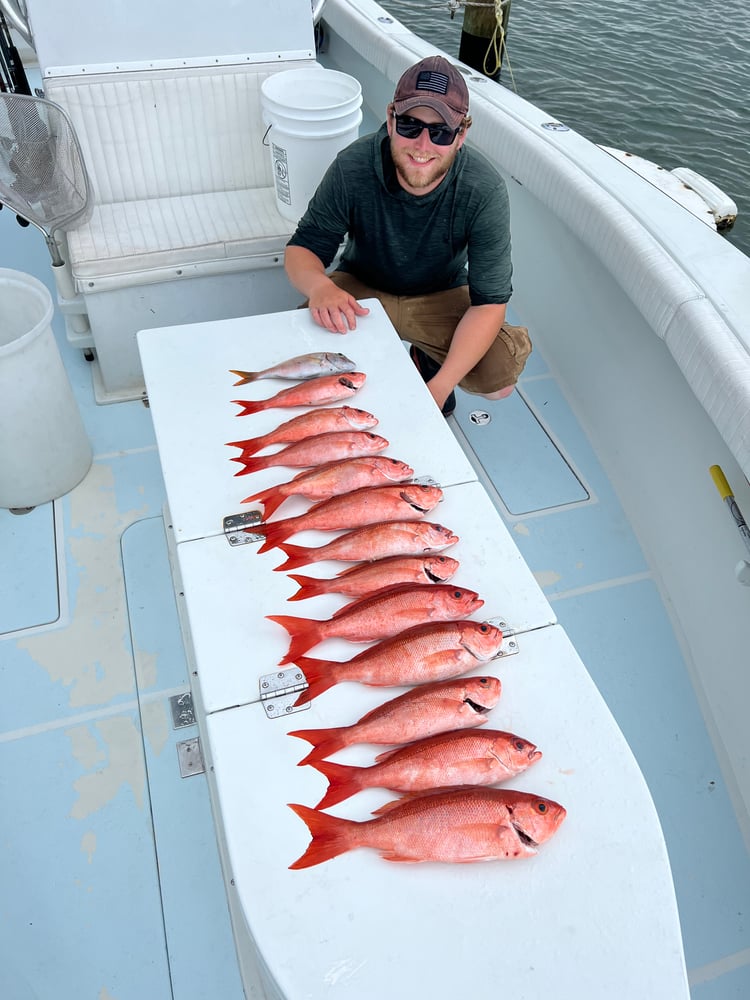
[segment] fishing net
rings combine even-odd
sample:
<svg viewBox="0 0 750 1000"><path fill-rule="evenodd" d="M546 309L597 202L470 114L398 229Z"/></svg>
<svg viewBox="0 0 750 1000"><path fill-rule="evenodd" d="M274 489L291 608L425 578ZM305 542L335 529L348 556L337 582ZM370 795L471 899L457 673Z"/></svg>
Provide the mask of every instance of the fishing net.
<svg viewBox="0 0 750 1000"><path fill-rule="evenodd" d="M57 230L68 230L86 221L92 208L88 178L76 135L68 118L59 106L43 99L12 93L0 93L0 200L19 216L33 224L43 232L54 263L61 263L58 250L52 234Z"/></svg>

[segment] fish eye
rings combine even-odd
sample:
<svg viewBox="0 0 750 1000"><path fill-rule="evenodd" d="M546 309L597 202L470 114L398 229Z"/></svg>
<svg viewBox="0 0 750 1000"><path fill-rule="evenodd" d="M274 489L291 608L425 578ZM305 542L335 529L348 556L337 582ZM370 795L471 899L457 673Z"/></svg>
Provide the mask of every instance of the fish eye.
<svg viewBox="0 0 750 1000"><path fill-rule="evenodd" d="M547 803L543 801L537 803L537 811L543 814L547 812Z"/></svg>
<svg viewBox="0 0 750 1000"><path fill-rule="evenodd" d="M520 739L519 739L514 742L514 746L516 750L521 751L525 748L525 744L526 745L524 741Z"/></svg>
<svg viewBox="0 0 750 1000"><path fill-rule="evenodd" d="M485 623L482 623L480 627L480 631L485 634L489 632L489 625Z"/></svg>
<svg viewBox="0 0 750 1000"><path fill-rule="evenodd" d="M454 598L459 599L463 596L463 591L456 589L453 594Z"/></svg>
<svg viewBox="0 0 750 1000"><path fill-rule="evenodd" d="M488 682L488 678L484 677L480 677L482 678L478 678L479 682L482 684L486 685Z"/></svg>

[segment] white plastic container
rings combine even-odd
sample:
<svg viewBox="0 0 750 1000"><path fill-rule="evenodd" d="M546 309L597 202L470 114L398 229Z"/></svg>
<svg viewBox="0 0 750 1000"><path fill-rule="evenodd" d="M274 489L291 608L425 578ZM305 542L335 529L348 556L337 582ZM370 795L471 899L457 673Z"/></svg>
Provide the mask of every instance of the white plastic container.
<svg viewBox="0 0 750 1000"><path fill-rule="evenodd" d="M312 67L281 72L268 77L261 86L261 99L264 121L269 127L265 140L270 147L278 211L283 217L296 223L303 214L312 195L336 154L357 138L362 116L362 95L360 83L348 74Z"/></svg>
<svg viewBox="0 0 750 1000"><path fill-rule="evenodd" d="M10 509L33 507L57 498L68 492L84 477L91 465L92 453L77 404L50 325L53 312L52 298L46 287L31 275L8 269L0 269L0 507Z"/></svg>

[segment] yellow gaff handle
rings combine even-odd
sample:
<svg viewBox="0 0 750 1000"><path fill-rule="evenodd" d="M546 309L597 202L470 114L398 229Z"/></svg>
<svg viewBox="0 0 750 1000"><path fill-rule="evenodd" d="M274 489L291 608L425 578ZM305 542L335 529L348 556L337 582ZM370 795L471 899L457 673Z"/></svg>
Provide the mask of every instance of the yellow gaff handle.
<svg viewBox="0 0 750 1000"><path fill-rule="evenodd" d="M750 528L747 524L739 507L736 502L730 486L721 468L717 465L712 465L709 470L715 484L719 493L726 504L743 540L749 552L750 550Z"/></svg>
<svg viewBox="0 0 750 1000"><path fill-rule="evenodd" d="M718 465L712 465L709 470L715 485L722 499L725 500L733 495L732 491L726 478L720 466Z"/></svg>

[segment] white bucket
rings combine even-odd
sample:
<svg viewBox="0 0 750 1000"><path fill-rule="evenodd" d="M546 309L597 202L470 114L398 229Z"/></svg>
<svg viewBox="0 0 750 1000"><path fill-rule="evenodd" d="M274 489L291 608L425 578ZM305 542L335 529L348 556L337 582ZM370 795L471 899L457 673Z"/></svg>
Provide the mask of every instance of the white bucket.
<svg viewBox="0 0 750 1000"><path fill-rule="evenodd" d="M53 311L52 299L46 287L31 275L0 267L0 509L33 507L60 497L80 482L91 465L92 453L77 404L50 325Z"/></svg>
<svg viewBox="0 0 750 1000"><path fill-rule="evenodd" d="M339 152L357 138L362 116L361 108L362 96L360 83L348 74L316 67L279 72L267 78L260 87L264 122L269 126L266 139L270 149L278 210L283 217L296 223L303 214L325 171Z"/></svg>

